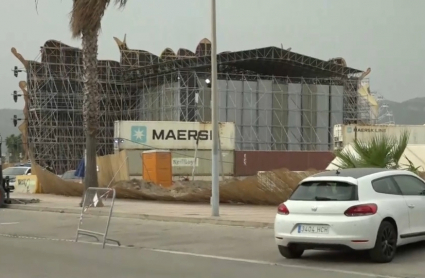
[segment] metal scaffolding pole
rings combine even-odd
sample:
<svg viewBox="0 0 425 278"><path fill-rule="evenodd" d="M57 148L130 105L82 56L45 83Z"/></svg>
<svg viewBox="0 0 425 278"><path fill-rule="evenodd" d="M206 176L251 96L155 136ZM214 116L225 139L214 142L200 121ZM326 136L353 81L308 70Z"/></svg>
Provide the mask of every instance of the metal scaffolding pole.
<svg viewBox="0 0 425 278"><path fill-rule="evenodd" d="M219 111L218 102L217 79L217 52L216 29L216 0L211 0L211 32L212 30L211 39L211 72L212 94L212 139L213 143L212 154L212 195L211 199L212 211L212 216L219 216L219 131L219 125L218 121Z"/></svg>

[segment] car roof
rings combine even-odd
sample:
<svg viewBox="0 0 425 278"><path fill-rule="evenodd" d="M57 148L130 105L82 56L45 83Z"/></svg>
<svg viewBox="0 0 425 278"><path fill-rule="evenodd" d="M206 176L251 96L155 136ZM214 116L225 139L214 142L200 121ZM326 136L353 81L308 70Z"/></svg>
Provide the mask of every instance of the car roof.
<svg viewBox="0 0 425 278"><path fill-rule="evenodd" d="M352 168L350 169L342 169L327 171L316 174L310 177L350 177L356 179L357 179L374 174L384 172L389 172L394 170L382 168Z"/></svg>

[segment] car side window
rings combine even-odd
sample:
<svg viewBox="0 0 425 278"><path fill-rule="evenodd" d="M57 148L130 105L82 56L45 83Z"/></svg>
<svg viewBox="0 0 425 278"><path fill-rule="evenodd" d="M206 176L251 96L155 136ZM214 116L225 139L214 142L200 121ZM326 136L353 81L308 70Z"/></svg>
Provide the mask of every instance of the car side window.
<svg viewBox="0 0 425 278"><path fill-rule="evenodd" d="M382 178L372 181L372 186L374 190L378 193L396 195L400 195L400 193L394 181L389 177L385 177L383 178Z"/></svg>
<svg viewBox="0 0 425 278"><path fill-rule="evenodd" d="M393 176L394 179L398 185L403 195L407 195L411 196L418 195L425 195L425 183L419 179L415 177L411 176L406 176L401 175L399 176Z"/></svg>

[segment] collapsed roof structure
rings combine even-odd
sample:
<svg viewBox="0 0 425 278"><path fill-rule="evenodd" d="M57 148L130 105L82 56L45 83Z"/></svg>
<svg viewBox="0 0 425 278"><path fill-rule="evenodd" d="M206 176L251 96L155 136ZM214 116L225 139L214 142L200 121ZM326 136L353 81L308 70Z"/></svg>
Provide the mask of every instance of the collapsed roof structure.
<svg viewBox="0 0 425 278"><path fill-rule="evenodd" d="M327 150L332 146L331 129L334 124L365 122L371 121L369 100L361 100L357 91L361 80L369 73L348 67L342 57L326 61L299 54L283 48L266 47L244 51L224 52L218 54L219 91L222 96L220 106L223 116L219 120L237 122L237 149L260 150ZM211 117L210 101L211 92L205 82L208 77L211 66L211 42L207 39L201 40L194 52L182 47L177 53L168 47L158 56L147 51L130 49L125 41L114 37L120 52L120 61L98 60L101 117L99 131L98 155L105 155L114 152L114 121L135 120L209 121ZM24 145L29 147L35 159L42 164L49 161L58 173L76 168L84 153L85 140L83 129L82 50L54 40L48 40L40 49L40 61L27 60L13 47L12 52L25 68L28 80L19 82L25 101L24 114L25 118L19 129L23 132ZM195 94L201 100L196 103Z"/></svg>

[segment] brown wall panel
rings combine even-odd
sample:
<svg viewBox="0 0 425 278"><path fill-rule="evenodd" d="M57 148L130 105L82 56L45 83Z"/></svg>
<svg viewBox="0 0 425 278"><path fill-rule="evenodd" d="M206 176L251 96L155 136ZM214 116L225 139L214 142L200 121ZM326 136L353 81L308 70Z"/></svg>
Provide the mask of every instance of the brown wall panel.
<svg viewBox="0 0 425 278"><path fill-rule="evenodd" d="M235 171L234 169L235 176L247 176L256 175L258 171L268 171L276 169L285 168L291 171L304 171L309 169L324 170L331 162L334 158L334 154L332 152L322 151L235 151Z"/></svg>

